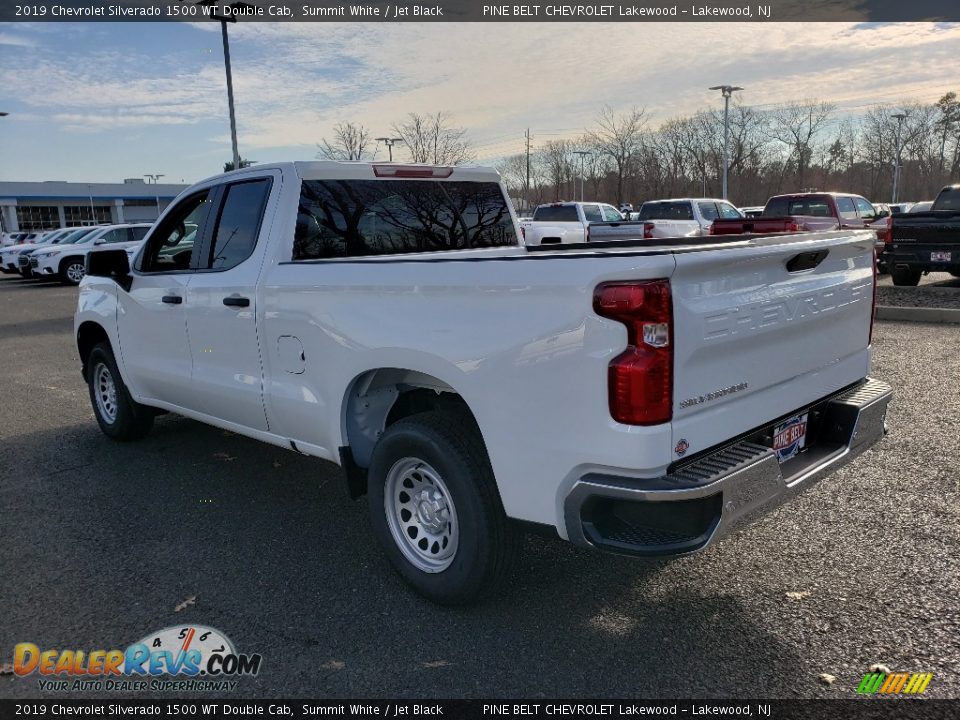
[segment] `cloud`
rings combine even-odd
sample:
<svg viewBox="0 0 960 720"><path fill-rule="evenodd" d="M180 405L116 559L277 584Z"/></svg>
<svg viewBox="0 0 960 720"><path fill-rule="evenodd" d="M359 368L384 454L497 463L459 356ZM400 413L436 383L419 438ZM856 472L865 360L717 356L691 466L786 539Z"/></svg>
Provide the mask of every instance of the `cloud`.
<svg viewBox="0 0 960 720"><path fill-rule="evenodd" d="M0 32L0 45L23 47L35 47L36 43L30 39L20 36L5 32Z"/></svg>

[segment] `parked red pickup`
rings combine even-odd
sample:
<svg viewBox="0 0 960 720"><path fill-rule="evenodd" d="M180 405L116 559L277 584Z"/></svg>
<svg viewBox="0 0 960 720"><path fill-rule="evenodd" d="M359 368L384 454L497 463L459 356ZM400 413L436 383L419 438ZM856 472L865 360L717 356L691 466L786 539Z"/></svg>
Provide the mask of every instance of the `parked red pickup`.
<svg viewBox="0 0 960 720"><path fill-rule="evenodd" d="M801 193L770 197L760 217L753 218L713 220L710 231L710 235L760 234L862 228L877 229L881 241L890 230L890 217L879 213L870 202L858 195L838 193Z"/></svg>

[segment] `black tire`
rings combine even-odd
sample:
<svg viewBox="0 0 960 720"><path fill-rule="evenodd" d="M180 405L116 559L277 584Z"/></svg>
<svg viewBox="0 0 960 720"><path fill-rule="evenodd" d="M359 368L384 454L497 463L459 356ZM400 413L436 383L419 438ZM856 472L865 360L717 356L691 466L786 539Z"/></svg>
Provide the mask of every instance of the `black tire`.
<svg viewBox="0 0 960 720"><path fill-rule="evenodd" d="M86 370L90 399L96 419L103 433L118 441L131 441L145 437L153 426L154 414L151 408L135 402L131 397L120 375L109 343L104 342L95 346L88 357L86 364ZM98 400L98 394L104 391L104 374L108 376L114 390L112 400L102 399Z"/></svg>
<svg viewBox="0 0 960 720"><path fill-rule="evenodd" d="M401 577L417 592L432 601L444 605L464 605L491 593L511 574L512 566L518 555L520 533L505 515L488 458L478 431L472 420L453 412L425 412L403 419L388 428L374 448L368 475L368 494L371 522L375 534L389 560ZM407 556L416 552L409 545L405 551L392 531L385 499L387 480L392 470L412 461L420 463L414 473L424 468L434 470L449 493L456 521L456 548L448 566L439 570L425 571Z"/></svg>
<svg viewBox="0 0 960 720"><path fill-rule="evenodd" d="M63 260L60 265L59 271L59 275L61 283L67 285L78 285L80 281L85 273L85 263L83 257L71 257ZM79 268L79 277L77 277L76 268Z"/></svg>
<svg viewBox="0 0 960 720"><path fill-rule="evenodd" d="M917 286L922 275L922 270L906 269L894 269L889 270L894 286Z"/></svg>

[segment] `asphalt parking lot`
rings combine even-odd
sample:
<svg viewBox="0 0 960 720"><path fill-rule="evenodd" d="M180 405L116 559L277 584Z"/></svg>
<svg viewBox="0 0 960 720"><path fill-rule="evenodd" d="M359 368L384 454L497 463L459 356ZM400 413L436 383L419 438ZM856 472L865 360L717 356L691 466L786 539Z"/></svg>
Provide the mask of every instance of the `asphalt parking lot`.
<svg viewBox="0 0 960 720"><path fill-rule="evenodd" d="M166 626L197 622L223 630L241 651L263 654L260 676L242 681L235 697L722 697L851 697L869 665L880 662L896 671L934 673L927 697L960 697L960 326L877 323L874 375L891 383L897 392L889 413L890 436L874 450L752 527L699 555L659 565L602 555L530 536L517 578L503 596L474 608L437 609L408 591L392 573L368 530L365 503L348 500L338 468L171 415L161 417L147 440L133 444L112 443L96 427L71 335L76 289L3 277L0 286L0 663L10 663L14 644L29 641L46 648L120 648ZM26 679L0 675L0 697L39 697L36 675Z"/></svg>

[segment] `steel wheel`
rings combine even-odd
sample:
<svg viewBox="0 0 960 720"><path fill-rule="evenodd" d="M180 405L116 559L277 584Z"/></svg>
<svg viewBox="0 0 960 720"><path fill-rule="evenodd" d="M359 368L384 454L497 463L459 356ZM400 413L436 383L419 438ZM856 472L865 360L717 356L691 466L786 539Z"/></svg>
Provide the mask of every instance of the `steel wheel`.
<svg viewBox="0 0 960 720"><path fill-rule="evenodd" d="M110 369L104 363L99 363L94 369L94 393L98 411L108 423L113 424L116 420L118 411L116 386Z"/></svg>
<svg viewBox="0 0 960 720"><path fill-rule="evenodd" d="M83 278L85 274L85 269L82 263L72 262L66 268L65 273L67 278L73 283L78 284Z"/></svg>
<svg viewBox="0 0 960 720"><path fill-rule="evenodd" d="M384 509L390 531L397 546L409 562L424 573L439 573L449 567L456 554L459 538L459 524L451 493L437 471L427 463L416 458L406 457L395 462L388 472L385 484Z"/></svg>

